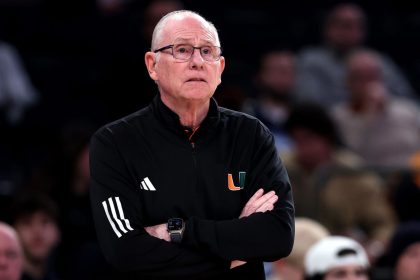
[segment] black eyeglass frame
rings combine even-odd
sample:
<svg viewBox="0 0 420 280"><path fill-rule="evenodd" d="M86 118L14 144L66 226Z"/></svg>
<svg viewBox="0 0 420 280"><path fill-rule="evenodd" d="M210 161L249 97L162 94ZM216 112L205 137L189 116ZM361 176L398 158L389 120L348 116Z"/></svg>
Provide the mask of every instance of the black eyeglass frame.
<svg viewBox="0 0 420 280"><path fill-rule="evenodd" d="M190 57L184 61L189 61L187 60L191 59L191 58L193 54L195 49L197 49L200 51L200 55L201 55L203 59L210 62L219 61L221 56L222 56L222 48L218 46L212 46L220 49L220 53L218 59L209 61L209 60L204 59L204 58L201 53L201 49L207 46L199 47L195 47L191 45L188 46L191 46L193 48L193 52L192 52ZM176 59L180 59L175 57L173 53L173 48L175 45L176 44L171 44L155 50L153 51L154 53L161 52L167 49L172 49L172 56ZM182 45L189 45L187 44L179 44Z"/></svg>

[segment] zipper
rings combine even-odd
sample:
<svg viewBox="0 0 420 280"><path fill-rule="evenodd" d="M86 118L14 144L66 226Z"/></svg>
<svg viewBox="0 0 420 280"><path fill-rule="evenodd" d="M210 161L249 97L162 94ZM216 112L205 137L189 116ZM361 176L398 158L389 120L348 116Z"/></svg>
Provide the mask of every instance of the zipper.
<svg viewBox="0 0 420 280"><path fill-rule="evenodd" d="M189 134L188 140L192 148L192 153L194 169L196 169L197 165L196 159L195 142L192 141L192 139L194 135L197 131L200 128L198 127L193 130L192 129L190 136Z"/></svg>
<svg viewBox="0 0 420 280"><path fill-rule="evenodd" d="M192 152L192 155L194 168L196 168L197 167L196 156L195 143L194 142L190 142L192 149L191 148Z"/></svg>
<svg viewBox="0 0 420 280"><path fill-rule="evenodd" d="M195 178L195 185L194 187L197 194L199 193L199 179L198 172L197 155L196 144L194 140L193 142L193 137L196 132L197 132L198 128L196 128L196 129L192 131L188 138L188 140L191 146L191 151L193 167L192 173L193 172L192 176Z"/></svg>

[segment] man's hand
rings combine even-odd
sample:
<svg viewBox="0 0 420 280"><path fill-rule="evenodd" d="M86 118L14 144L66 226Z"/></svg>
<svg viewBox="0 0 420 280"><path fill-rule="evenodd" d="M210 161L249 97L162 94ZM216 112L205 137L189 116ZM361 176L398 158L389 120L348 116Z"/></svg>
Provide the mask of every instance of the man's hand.
<svg viewBox="0 0 420 280"><path fill-rule="evenodd" d="M145 229L149 235L153 236L157 238L162 239L166 241L170 242L170 238L169 233L167 230L167 224L160 224L153 226L145 227Z"/></svg>
<svg viewBox="0 0 420 280"><path fill-rule="evenodd" d="M275 202L277 202L278 198L278 197L273 190L265 194L263 194L264 190L263 189L259 189L249 200L246 204L241 213L239 217L240 218L246 217L254 213L259 212L264 212L273 210Z"/></svg>
<svg viewBox="0 0 420 280"><path fill-rule="evenodd" d="M254 213L259 212L264 212L273 210L276 201L277 203L278 197L273 190L265 194L263 189L259 189L249 200L246 204L241 213L239 217L240 218L246 217ZM230 267L232 269L241 265L246 264L246 262L238 260L233 260Z"/></svg>
<svg viewBox="0 0 420 280"><path fill-rule="evenodd" d="M230 269L232 269L236 267L238 267L247 263L245 261L235 260L230 262L232 263L231 264Z"/></svg>

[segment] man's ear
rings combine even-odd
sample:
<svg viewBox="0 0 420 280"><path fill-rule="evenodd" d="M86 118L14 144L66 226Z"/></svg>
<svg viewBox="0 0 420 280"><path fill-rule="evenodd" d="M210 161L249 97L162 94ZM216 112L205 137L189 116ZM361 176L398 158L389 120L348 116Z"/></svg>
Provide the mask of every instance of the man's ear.
<svg viewBox="0 0 420 280"><path fill-rule="evenodd" d="M156 61L155 58L156 54L152 52L146 52L145 57L145 61L146 67L148 71L150 77L155 81L159 80L158 79L158 76L155 70Z"/></svg>
<svg viewBox="0 0 420 280"><path fill-rule="evenodd" d="M219 62L220 64L220 69L219 78L219 82L218 84L222 83L221 82L221 77L225 67L225 59L222 55Z"/></svg>

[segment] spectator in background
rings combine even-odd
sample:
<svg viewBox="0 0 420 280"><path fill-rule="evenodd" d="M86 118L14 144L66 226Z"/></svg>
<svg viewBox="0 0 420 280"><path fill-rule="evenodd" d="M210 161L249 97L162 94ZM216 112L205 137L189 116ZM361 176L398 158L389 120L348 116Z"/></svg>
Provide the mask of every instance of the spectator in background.
<svg viewBox="0 0 420 280"><path fill-rule="evenodd" d="M19 161L19 156L23 149L22 144L25 138L20 131L23 125L26 115L28 109L36 104L39 98L37 92L31 83L17 50L13 46L1 41L0 42L0 129L1 133L0 140L0 218L5 216L4 208L9 204L7 200L16 191L16 174L22 170L22 165Z"/></svg>
<svg viewBox="0 0 420 280"><path fill-rule="evenodd" d="M60 223L62 230L62 243L59 249L58 256L60 260L59 268L60 274L67 279L114 279L114 272L106 262L101 252L96 238L89 197L90 176L89 165L89 140L95 128L90 123L74 121L63 128L56 149L48 163L34 179L32 185L39 191L48 193L57 201L60 208Z"/></svg>
<svg viewBox="0 0 420 280"><path fill-rule="evenodd" d="M38 93L32 85L19 56L14 47L6 43L0 41L0 110L1 114L0 119L0 128L5 124L7 126L14 126L21 122L27 109L35 104L38 100Z"/></svg>
<svg viewBox="0 0 420 280"><path fill-rule="evenodd" d="M23 255L22 248L15 230L7 224L0 222L0 279L11 280L19 280L21 276L23 269Z"/></svg>
<svg viewBox="0 0 420 280"><path fill-rule="evenodd" d="M331 236L320 240L310 248L305 257L305 274L307 280L337 280L342 279L361 280L365 280L369 279L367 271L369 268L369 262L366 254L362 246L355 241L349 238L337 236Z"/></svg>
<svg viewBox="0 0 420 280"><path fill-rule="evenodd" d="M291 112L286 124L286 129L294 143L295 150L283 157L286 166L293 186L293 192L295 203L296 215L317 218L318 207L317 202L317 181L323 173L337 167L355 168L361 166L362 162L359 158L342 147L337 130L333 121L326 111L318 104L298 104Z"/></svg>
<svg viewBox="0 0 420 280"><path fill-rule="evenodd" d="M63 192L60 196L61 206L63 214L62 224L64 232L61 256L66 259L66 265L65 269L68 279L112 279L112 270L109 269L99 248L95 233L89 199L90 174L89 169L89 152L88 143L90 135L89 131L82 128L73 127L68 129L63 135L63 157L69 159L67 170L63 165L61 170L61 174L65 174L68 179L68 184L64 181L57 181L56 190ZM65 137L71 135L72 137Z"/></svg>
<svg viewBox="0 0 420 280"><path fill-rule="evenodd" d="M289 51L274 50L266 53L262 56L258 73L256 79L256 85L257 91L255 100L248 100L244 105L243 111L256 117L262 121L270 130L273 134L275 138L276 147L279 152L285 152L291 149L291 141L284 129L284 124L289 114L294 99L295 81L295 57L293 53Z"/></svg>
<svg viewBox="0 0 420 280"><path fill-rule="evenodd" d="M58 210L56 205L47 197L40 195L29 193L18 199L14 206L14 214L13 223L17 233L21 241L25 255L24 268L24 272L21 280L53 280L58 278L55 272L54 252L60 240L60 231L58 225Z"/></svg>
<svg viewBox="0 0 420 280"><path fill-rule="evenodd" d="M389 277L396 280L416 280L420 279L420 222L418 221L405 223L400 225L396 231L394 236L391 241L388 254L390 264L393 269L393 277Z"/></svg>
<svg viewBox="0 0 420 280"><path fill-rule="evenodd" d="M283 158L293 185L293 193L295 201L295 207L297 215L313 218L322 223L334 235L345 235L355 239L364 245L370 258L374 260L381 254L394 228L394 214L384 192L384 183L379 176L370 171L364 170L365 162L343 146L336 126L329 114L318 104L298 104L291 113L286 123L286 127L295 145L295 150ZM375 204L371 204L374 199Z"/></svg>
<svg viewBox="0 0 420 280"><path fill-rule="evenodd" d="M71 203L71 195L83 196L88 194L89 180L90 180L89 167L88 144L91 136L96 127L91 123L86 120L74 120L62 127L56 141L51 153L43 166L35 172L30 185L39 191L46 193L52 197L59 203L60 209L66 205Z"/></svg>
<svg viewBox="0 0 420 280"><path fill-rule="evenodd" d="M298 59L298 68L297 91L300 99L307 100L313 100L327 107L338 103L347 100L348 94L345 79L345 61L350 53L363 45L366 33L366 16L361 8L354 4L346 4L336 5L328 15L325 21L324 30L324 45L317 47L310 47L303 49ZM414 97L414 92L404 76L391 59L383 55L378 55L378 59L382 65L385 85L390 94L398 96Z"/></svg>
<svg viewBox="0 0 420 280"><path fill-rule="evenodd" d="M332 234L352 237L364 245L370 258L374 260L381 254L394 228L394 214L384 192L384 183L379 176L370 171L364 170L364 161L343 146L335 124L329 114L318 104L300 104L295 107L286 123L286 127L295 145L295 150L283 158L293 185L295 205L297 215L313 218L325 225Z"/></svg>
<svg viewBox="0 0 420 280"><path fill-rule="evenodd" d="M382 167L408 167L409 159L420 145L420 111L417 104L404 99L391 96L385 84L387 79L378 53L368 50L357 50L348 57L346 78L349 91L349 100L333 107L333 116L340 130L346 145L364 159L367 164Z"/></svg>
<svg viewBox="0 0 420 280"><path fill-rule="evenodd" d="M395 222L395 217L393 209L387 199L385 184L383 180L376 174L371 171L362 169L355 169L353 170L344 169L340 170L335 170L328 177L324 179L322 185L318 191L317 199L319 207L318 211L319 221L328 228L333 235L341 235L349 237L361 243L365 249L371 263L375 263L378 258L382 255L394 230Z"/></svg>
<svg viewBox="0 0 420 280"><path fill-rule="evenodd" d="M294 246L290 255L284 259L277 261L273 263L273 271L269 279L270 280L300 280L304 279L304 258L309 248L320 240L328 236L329 234L328 230L321 224L308 218L299 217L295 219L295 241Z"/></svg>
<svg viewBox="0 0 420 280"><path fill-rule="evenodd" d="M399 170L391 175L388 188L390 196L390 200L395 210L398 220L400 223L412 220L420 220L420 153L416 153L416 155L412 157L410 168L406 170Z"/></svg>

